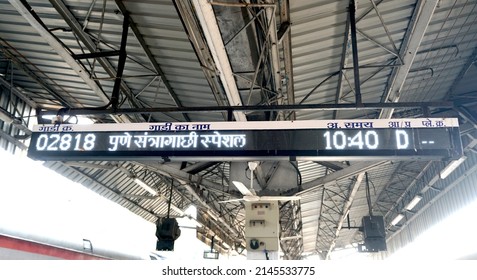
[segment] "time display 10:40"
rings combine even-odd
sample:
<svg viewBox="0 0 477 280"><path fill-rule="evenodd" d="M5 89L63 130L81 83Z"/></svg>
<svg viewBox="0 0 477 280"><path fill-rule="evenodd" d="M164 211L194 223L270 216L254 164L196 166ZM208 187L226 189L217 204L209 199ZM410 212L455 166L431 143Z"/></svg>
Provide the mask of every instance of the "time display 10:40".
<svg viewBox="0 0 477 280"><path fill-rule="evenodd" d="M336 150L353 149L357 149L361 150L366 149L371 150L375 150L384 146L389 146L385 148L398 149L396 150L407 149L410 147L410 136L408 132L404 130L393 130L394 137L386 137L386 144L391 144L391 146L385 145L380 145L380 137L377 131L373 130L346 131L338 130L332 130L330 131L326 131L323 135L325 142L325 149L328 150L338 149ZM423 141L427 144L435 144L435 141Z"/></svg>

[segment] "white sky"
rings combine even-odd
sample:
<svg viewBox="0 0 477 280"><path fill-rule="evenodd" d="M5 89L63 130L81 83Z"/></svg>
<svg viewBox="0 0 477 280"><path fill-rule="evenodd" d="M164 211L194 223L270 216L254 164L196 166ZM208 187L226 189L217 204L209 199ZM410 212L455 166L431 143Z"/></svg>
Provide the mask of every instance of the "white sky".
<svg viewBox="0 0 477 280"><path fill-rule="evenodd" d="M0 149L0 168L2 175L0 188L0 233L38 240L45 242L71 244L82 248L83 239L91 240L94 249L120 252L136 256L144 256L156 248L155 225L143 219L115 203L104 198L83 186L69 180L57 173L43 166L41 162L31 160L25 156L12 155ZM168 258L181 259L193 259L202 258L205 244L196 239L194 230L185 228L176 242L174 252L165 252ZM187 225L188 218L179 220L181 225ZM195 209L188 209L193 213Z"/></svg>

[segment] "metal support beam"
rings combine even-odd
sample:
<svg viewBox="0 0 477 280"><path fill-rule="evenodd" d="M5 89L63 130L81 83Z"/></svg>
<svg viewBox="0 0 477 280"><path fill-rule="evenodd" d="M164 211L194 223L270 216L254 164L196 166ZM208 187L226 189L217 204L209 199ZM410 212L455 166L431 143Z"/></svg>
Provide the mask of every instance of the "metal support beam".
<svg viewBox="0 0 477 280"><path fill-rule="evenodd" d="M361 174L357 175L355 181L352 186L347 195L347 198L344 204L342 209L339 210L342 214L339 219L336 228L335 234L334 234L336 237L330 245L329 249L327 251L326 258L324 259L329 259L330 255L330 254L333 250L336 244L336 239L339 235L346 218L349 214L349 211L356 195L358 191L362 181L365 173L359 173Z"/></svg>
<svg viewBox="0 0 477 280"><path fill-rule="evenodd" d="M21 91L16 87L11 85L10 81L4 80L6 79L2 76L0 76L0 85L4 87L31 107L33 108L37 108L38 107L37 103L29 98L26 94Z"/></svg>
<svg viewBox="0 0 477 280"><path fill-rule="evenodd" d="M114 113L118 109L119 105L120 85L121 87L123 73L127 56L126 49L127 41L129 26L129 13L125 13L123 16L122 34L120 48L119 52L118 69L115 78L115 82L113 88L111 99L111 104Z"/></svg>
<svg viewBox="0 0 477 280"><path fill-rule="evenodd" d="M399 51L398 50L390 33L378 8L376 2L375 4L374 0L370 0L377 15L380 20L382 25L389 40L393 48L394 52L391 52L398 56L400 64L404 63L403 62L398 54Z"/></svg>
<svg viewBox="0 0 477 280"><path fill-rule="evenodd" d="M184 172L186 172L192 174L196 174L200 172L217 164L219 163L217 162L199 162L195 163L182 169L180 169Z"/></svg>
<svg viewBox="0 0 477 280"><path fill-rule="evenodd" d="M210 4L213 5L217 6L236 7L241 7L245 8L250 7L272 7L276 6L274 4L260 3L235 3L229 2L211 1L209 0Z"/></svg>
<svg viewBox="0 0 477 280"><path fill-rule="evenodd" d="M262 189L268 188L267 187L268 182L265 178L264 172L261 165L258 165L253 173L258 182L259 187Z"/></svg>
<svg viewBox="0 0 477 280"><path fill-rule="evenodd" d="M276 19L275 10L276 12L276 6L274 6L265 8L268 21L270 22L270 26L268 26L269 30L269 34L270 38L269 38L271 61L271 71L273 72L274 82L274 86L273 90L280 94L277 97L279 102L282 101L281 95L282 91L280 86L281 82L280 69L281 69L280 62L278 47L278 39ZM270 4L274 4L275 0L265 0L265 3Z"/></svg>
<svg viewBox="0 0 477 280"><path fill-rule="evenodd" d="M38 33L50 46L66 62L96 95L99 98L106 104L109 104L110 100L103 91L101 87L90 77L88 73L72 56L66 48L47 30L45 25L40 21L40 19L26 1L20 0L8 0L11 4L20 14ZM115 115L111 117L118 122L130 122L126 116L117 116ZM60 100L64 100L61 97Z"/></svg>
<svg viewBox="0 0 477 280"><path fill-rule="evenodd" d="M454 95L455 90L467 72L472 66L473 65L477 65L476 63L477 57L477 48L475 48L473 52L470 56L460 72L457 76L449 90L446 94L446 98L444 99L448 99Z"/></svg>
<svg viewBox="0 0 477 280"><path fill-rule="evenodd" d="M9 0L10 3L23 17L39 34L63 59L76 73L93 91L105 104L109 104L109 99L95 81L89 77L88 73L83 68L71 55L62 45L45 27L41 22L39 22L34 14L32 14L33 10L30 6L25 6L26 1L18 0Z"/></svg>
<svg viewBox="0 0 477 280"><path fill-rule="evenodd" d="M47 93L52 95L55 99L58 104L59 105L67 107L71 107L72 103L67 100L60 95L47 84L44 77L40 77L37 73L45 74L40 71L34 66L36 69L33 71L24 63L19 59L19 53L7 42L0 37L0 44L5 47L2 51L4 55L10 59L17 68L25 73L28 77L32 79L40 85ZM31 106L34 108L39 108L36 103L35 106ZM13 54L9 49L15 51ZM10 85L10 81L7 81L9 87ZM28 103L25 99L24 101Z"/></svg>
<svg viewBox="0 0 477 280"><path fill-rule="evenodd" d="M376 45L383 50L396 57L399 59L399 65L401 65L402 64L399 56L399 52L398 51L394 51L389 49L381 43L374 39L373 38L362 31L358 29L356 29L357 33L358 33L363 37L369 41ZM394 46L394 42L392 41L391 42Z"/></svg>
<svg viewBox="0 0 477 280"><path fill-rule="evenodd" d="M206 214L209 218L202 220L199 215L197 221L215 231L215 234L219 234L223 240L228 242L229 244L242 243L244 239L242 234L243 230L237 229L237 225L229 223L226 220L227 215L223 209L217 209L212 201L217 201L217 197L211 198L207 198L197 193L196 188L198 185L209 187L215 183L203 179L199 176L190 174L167 165L149 162L135 162L138 164L158 174L161 174L180 182L181 193L182 197L189 201L197 206L199 211Z"/></svg>
<svg viewBox="0 0 477 280"><path fill-rule="evenodd" d="M162 70L159 64L156 60L153 54L149 48L136 24L131 17L129 20L129 25L135 36L156 72L161 76L163 84L167 89L170 96L173 100L175 105L178 107L182 107L182 104L175 93L165 74ZM122 14L129 14L125 6L121 0L115 0L116 5ZM187 114L183 114L185 121L191 121Z"/></svg>
<svg viewBox="0 0 477 280"><path fill-rule="evenodd" d="M301 206L300 201L289 201L284 203L280 207L280 226L281 230L280 237L280 245L281 249L284 254L283 259L294 260L302 259L303 249L303 228Z"/></svg>
<svg viewBox="0 0 477 280"><path fill-rule="evenodd" d="M99 58L111 56L118 56L120 55L120 51L103 51L99 52L95 52L84 54L77 54L73 55L73 58L77 60L88 59L95 58Z"/></svg>
<svg viewBox="0 0 477 280"><path fill-rule="evenodd" d="M224 43L224 46L226 46L235 39L238 35L255 21L255 20L266 10L262 9L260 11L256 13L253 17L232 36Z"/></svg>
<svg viewBox="0 0 477 280"><path fill-rule="evenodd" d="M202 31L199 24L193 16L194 9L189 1L174 0L174 5L181 20L186 33L196 54L205 77L211 89L213 95L216 101L219 106L224 106L228 104L223 88L215 70L216 68L215 63L208 45L202 35ZM232 120L233 116L226 113L222 113L225 120Z"/></svg>
<svg viewBox="0 0 477 280"><path fill-rule="evenodd" d="M90 57L95 57L100 54L97 58L102 67L109 76L114 78L117 76L117 72L114 66L108 61L104 55L120 55L120 51L107 51L96 53L97 49L96 44L91 38L89 34L84 31L85 28L80 24L76 18L63 2L62 0L49 0L52 5L75 34L91 53L92 54L77 55L73 55L73 59L81 59ZM132 104L137 107L141 107L135 98L130 89L122 79L120 86L121 90L128 96Z"/></svg>
<svg viewBox="0 0 477 280"><path fill-rule="evenodd" d="M348 18L346 24L344 41L342 46L342 50L340 63L340 67L338 77L337 88L335 96L335 103L337 104L339 103L343 93L343 79L346 73L348 61L348 45L350 38L350 29L349 24L350 26L349 12L348 14ZM333 119L337 119L338 117L338 112L334 110L333 115Z"/></svg>
<svg viewBox="0 0 477 280"><path fill-rule="evenodd" d="M343 169L349 167L349 165L344 164L340 162L321 161L320 161L315 162L317 163L328 168L335 170L335 171Z"/></svg>
<svg viewBox="0 0 477 280"><path fill-rule="evenodd" d="M339 180L345 178L359 175L361 173L366 171L377 167L386 162L384 161L378 161L376 162L360 162L352 165L348 167L337 171L309 182L302 184L303 191L300 192L296 195L301 195L310 192L315 191L322 187L324 184Z"/></svg>
<svg viewBox="0 0 477 280"><path fill-rule="evenodd" d="M362 101L361 91L360 86L359 67L358 50L357 45L356 24L356 20L355 16L356 10L354 0L350 0L349 11L350 18L351 36L352 45L353 61L354 80L355 88L355 102L357 107L361 107Z"/></svg>
<svg viewBox="0 0 477 280"><path fill-rule="evenodd" d="M195 8L197 16L201 24L203 32L217 67L217 71L229 101L232 106L241 106L242 102L232 71L230 64L216 19L211 3L206 0L193 0L193 5ZM247 121L246 115L242 112L233 112L236 121Z"/></svg>
<svg viewBox="0 0 477 280"><path fill-rule="evenodd" d="M286 90L287 100L287 104L291 105L295 104L294 83L293 65L292 58L291 33L290 15L289 0L281 0L280 3L280 22L281 26L287 25L287 31L283 36L282 42L283 56L283 60L285 73ZM295 120L297 115L293 112L288 115L288 120Z"/></svg>
<svg viewBox="0 0 477 280"><path fill-rule="evenodd" d="M17 139L1 130L0 131L0 139L2 138L16 146L22 150L27 150L28 148L26 145Z"/></svg>
<svg viewBox="0 0 477 280"><path fill-rule="evenodd" d="M268 172L265 175L261 167L261 165L258 166L256 170L257 170L256 175L261 177L261 178L260 180L257 176L257 179L260 185L260 181L261 179L263 181L263 183L262 188L266 189L268 186L268 184L278 170L279 164L280 166L280 161L274 161L269 168Z"/></svg>
<svg viewBox="0 0 477 280"><path fill-rule="evenodd" d="M335 103L339 103L341 99L349 94L349 92L343 95L343 86L342 84L346 74L346 70L354 68L352 67L348 67L348 55L349 41L351 40L350 31L350 15L348 12L348 16L345 29L345 34L343 43L342 47L342 51L340 63L340 67L338 77L337 88L335 98ZM355 19L355 24L356 24L370 13L375 7L369 9L365 12L361 14L361 16ZM334 111L333 114L333 119L338 119L338 112ZM379 5L382 1L375 3L375 6ZM356 28L356 32L360 33L359 28ZM366 79L362 84L366 83ZM360 68L364 68L361 65Z"/></svg>
<svg viewBox="0 0 477 280"><path fill-rule="evenodd" d="M387 87L381 99L381 102L398 102L400 97L401 92L410 69L414 60L419 47L429 24L438 2L438 0L419 0L416 6L401 47L399 56L403 58L403 66L397 68L393 68L393 71L388 81ZM394 108L386 108L381 111L379 118L385 118L383 119L391 118L394 111Z"/></svg>
<svg viewBox="0 0 477 280"><path fill-rule="evenodd" d="M222 186L218 184L208 181L197 175L193 175L170 166L162 164L151 164L151 162L146 162L142 163L140 162L138 163L149 167L160 173L168 176L174 178L183 184L186 188L191 194L196 199L201 203L201 206L213 212L217 219L219 221L232 233L237 237L241 235L236 229L231 227L220 215L216 214L216 210L206 203L203 198L199 197L195 191L191 188L190 184L195 184L200 185L217 190L221 190Z"/></svg>
<svg viewBox="0 0 477 280"><path fill-rule="evenodd" d="M9 112L4 109L1 106L0 109L0 120L4 122L12 125L18 129L22 131L28 136L32 134L32 133L23 123L21 118L17 118Z"/></svg>

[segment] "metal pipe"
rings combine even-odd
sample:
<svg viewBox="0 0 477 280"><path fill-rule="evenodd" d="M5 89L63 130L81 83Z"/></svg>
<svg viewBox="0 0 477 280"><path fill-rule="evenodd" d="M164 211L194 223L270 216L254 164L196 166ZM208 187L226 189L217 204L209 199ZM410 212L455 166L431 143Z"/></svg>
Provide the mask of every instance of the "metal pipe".
<svg viewBox="0 0 477 280"><path fill-rule="evenodd" d="M356 103L324 104L307 104L285 105L269 105L265 106L261 105L241 106L216 106L194 107L173 107L151 108L119 108L114 112L109 109L85 108L68 108L67 110L69 115L91 115L114 114L134 114L165 113L203 112L233 112L235 116L238 112L257 111L279 111L302 110L356 110L357 107L364 110L374 110L390 108L408 108L454 108L455 106L453 102L445 101L447 102L411 102L389 103L363 103L358 106ZM44 115L51 114L56 114L59 110L43 110L40 114Z"/></svg>

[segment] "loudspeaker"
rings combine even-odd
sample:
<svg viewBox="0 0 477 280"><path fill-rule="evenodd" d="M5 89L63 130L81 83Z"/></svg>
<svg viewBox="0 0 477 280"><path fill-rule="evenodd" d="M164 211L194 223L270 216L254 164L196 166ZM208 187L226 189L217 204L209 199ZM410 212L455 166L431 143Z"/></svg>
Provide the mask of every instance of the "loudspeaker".
<svg viewBox="0 0 477 280"><path fill-rule="evenodd" d="M385 237L384 217L380 216L364 216L362 219L362 229L364 236L364 244L359 244L358 249L359 252L373 252L386 251L387 247Z"/></svg>
<svg viewBox="0 0 477 280"><path fill-rule="evenodd" d="M362 219L363 230L365 239L370 238L385 238L385 234L384 219L382 216L364 216Z"/></svg>
<svg viewBox="0 0 477 280"><path fill-rule="evenodd" d="M168 240L175 240L179 237L181 233L177 220L174 218L164 218L161 223L157 224L156 227L156 237L161 240L161 239Z"/></svg>
<svg viewBox="0 0 477 280"><path fill-rule="evenodd" d="M179 237L181 233L177 220L174 218L165 218L158 221L156 225L156 236L158 240L156 244L156 251L174 251L174 241Z"/></svg>

